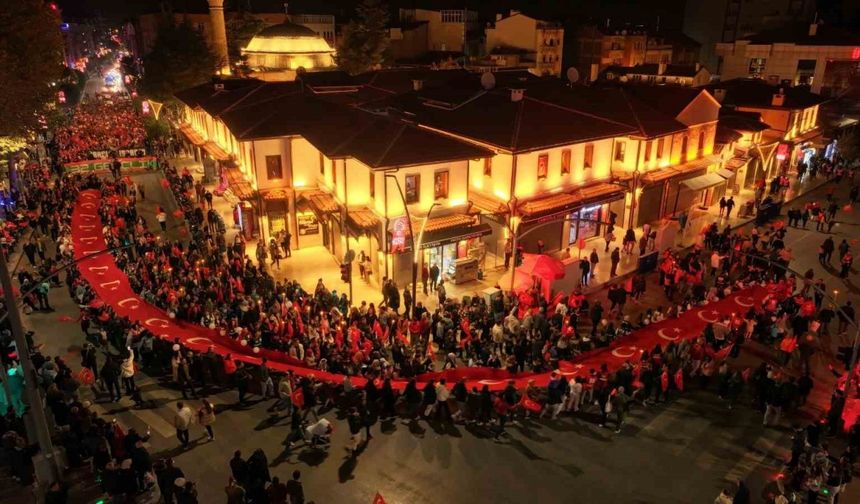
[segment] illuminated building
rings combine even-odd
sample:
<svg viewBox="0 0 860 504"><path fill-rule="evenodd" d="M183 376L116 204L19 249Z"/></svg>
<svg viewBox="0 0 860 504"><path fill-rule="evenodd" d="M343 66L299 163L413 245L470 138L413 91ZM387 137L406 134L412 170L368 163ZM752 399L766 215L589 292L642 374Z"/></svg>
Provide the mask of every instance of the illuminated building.
<svg viewBox="0 0 860 504"><path fill-rule="evenodd" d="M265 28L252 38L242 52L256 77L266 80L293 80L299 69L310 70L328 69L334 66L334 51L325 40L309 28L289 22Z"/></svg>
<svg viewBox="0 0 860 504"><path fill-rule="evenodd" d="M506 241L515 231L526 251L535 251L539 239L548 253L604 236L609 215L616 214L617 231L670 218L717 199L738 175L725 167L739 149L751 150L763 132L718 135L721 105L708 90L665 86L572 86L523 71L497 73L493 79L461 70L399 69L351 76L341 71L307 72L292 82L265 82L254 79L220 81L177 93L185 106L181 129L199 151L222 161L222 173L234 196L246 202L253 216L250 233L266 240L283 229L291 232L294 248L323 247L339 260L348 249L368 255L372 279L393 278L402 286L409 282L414 257L420 265L438 264L446 274L456 277L459 266L475 257L487 268L503 255Z"/></svg>

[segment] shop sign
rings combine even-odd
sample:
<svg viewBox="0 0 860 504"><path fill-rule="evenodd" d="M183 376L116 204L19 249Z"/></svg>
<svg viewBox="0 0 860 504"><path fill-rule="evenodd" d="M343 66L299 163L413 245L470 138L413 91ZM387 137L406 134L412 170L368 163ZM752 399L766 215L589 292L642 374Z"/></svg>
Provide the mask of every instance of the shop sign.
<svg viewBox="0 0 860 504"><path fill-rule="evenodd" d="M407 241L410 236L410 228L407 218L404 216L393 220L391 223L391 236L390 251L393 253L399 253L407 250Z"/></svg>
<svg viewBox="0 0 860 504"><path fill-rule="evenodd" d="M298 232L299 236L306 236L319 234L319 224L316 216L312 213L301 213L297 215Z"/></svg>
<svg viewBox="0 0 860 504"><path fill-rule="evenodd" d="M789 153L790 145L786 143L780 143L777 148L776 156L777 160L782 161L788 158Z"/></svg>

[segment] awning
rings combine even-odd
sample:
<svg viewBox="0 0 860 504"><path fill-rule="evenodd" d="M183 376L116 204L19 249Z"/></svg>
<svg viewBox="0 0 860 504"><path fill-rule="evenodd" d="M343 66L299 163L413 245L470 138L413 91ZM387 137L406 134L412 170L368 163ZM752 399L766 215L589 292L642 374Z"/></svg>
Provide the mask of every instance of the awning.
<svg viewBox="0 0 860 504"><path fill-rule="evenodd" d="M495 215L506 214L509 212L508 206L502 201L497 198L476 192L472 190L469 193L469 201L478 209L484 212Z"/></svg>
<svg viewBox="0 0 860 504"><path fill-rule="evenodd" d="M304 202L310 210L314 212L318 217L323 218L329 214L338 212L340 210L340 206L333 196L328 193L320 191L302 193L300 197L300 202Z"/></svg>
<svg viewBox="0 0 860 504"><path fill-rule="evenodd" d="M519 205L519 212L525 221L532 221L538 219L545 220L561 214L569 213L583 206L605 203L623 198L626 191L623 187L603 182L583 187L569 193L559 193L528 201Z"/></svg>
<svg viewBox="0 0 860 504"><path fill-rule="evenodd" d="M674 166L659 168L648 172L643 175L640 180L645 184L650 184L664 181L706 168L713 164L717 163L721 160L719 155L710 155L705 157Z"/></svg>
<svg viewBox="0 0 860 504"><path fill-rule="evenodd" d="M262 197L266 201L271 201L284 200L289 198L290 193L290 189L281 188L272 189L262 190L259 191Z"/></svg>
<svg viewBox="0 0 860 504"><path fill-rule="evenodd" d="M356 237L367 233L378 235L380 227L380 219L373 211L367 208L361 208L359 209L349 210L347 214L347 227L352 234Z"/></svg>
<svg viewBox="0 0 860 504"><path fill-rule="evenodd" d="M706 189L726 182L726 179L716 173L712 172L684 180L679 184L691 190L696 191Z"/></svg>
<svg viewBox="0 0 860 504"><path fill-rule="evenodd" d="M181 123L179 126L179 130L187 137L189 141L195 145L201 146L207 142L193 127L190 123Z"/></svg>
<svg viewBox="0 0 860 504"><path fill-rule="evenodd" d="M717 170L716 174L725 179L729 179L735 176L735 173L731 170L725 168L721 168Z"/></svg>
<svg viewBox="0 0 860 504"><path fill-rule="evenodd" d="M230 158L229 154L214 142L210 141L202 145L203 149L211 155L215 160L220 161L225 161Z"/></svg>
<svg viewBox="0 0 860 504"><path fill-rule="evenodd" d="M793 143L798 144L809 141L811 141L822 135L822 131L816 127L815 129L808 131L793 138L791 140Z"/></svg>
<svg viewBox="0 0 860 504"><path fill-rule="evenodd" d="M229 188L234 195L241 200L253 200L255 197L255 192L250 183L245 179L244 175L239 168L226 168L224 171L228 184Z"/></svg>
<svg viewBox="0 0 860 504"><path fill-rule="evenodd" d="M420 246L421 249L436 247L443 245L477 237L488 235L492 233L492 229L486 222L468 226L460 226L440 229L435 231L429 231L425 229Z"/></svg>
<svg viewBox="0 0 860 504"><path fill-rule="evenodd" d="M737 156L732 158L727 161L726 166L729 170L736 171L743 167L749 162L750 158L746 157L739 157Z"/></svg>

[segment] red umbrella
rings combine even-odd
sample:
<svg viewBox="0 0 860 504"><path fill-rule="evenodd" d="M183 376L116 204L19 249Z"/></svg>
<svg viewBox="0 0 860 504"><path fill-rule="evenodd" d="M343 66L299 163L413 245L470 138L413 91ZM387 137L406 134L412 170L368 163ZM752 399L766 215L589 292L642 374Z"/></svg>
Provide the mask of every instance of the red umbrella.
<svg viewBox="0 0 860 504"><path fill-rule="evenodd" d="M546 280L560 279L565 276L565 266L561 261L545 254L523 254L523 258L522 265L516 269L531 276L536 276Z"/></svg>
<svg viewBox="0 0 860 504"><path fill-rule="evenodd" d="M527 274L517 269L512 292L517 293L531 289L534 283L533 279ZM499 279L498 284L503 290L507 291L511 286L511 274L509 270Z"/></svg>

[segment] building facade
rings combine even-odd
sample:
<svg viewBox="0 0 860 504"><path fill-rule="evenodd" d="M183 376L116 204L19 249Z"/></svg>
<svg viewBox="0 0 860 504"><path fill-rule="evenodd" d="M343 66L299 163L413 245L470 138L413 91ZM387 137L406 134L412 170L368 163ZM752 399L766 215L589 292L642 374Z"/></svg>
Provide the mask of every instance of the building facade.
<svg viewBox="0 0 860 504"><path fill-rule="evenodd" d="M575 66L582 76L587 76L589 80L596 80L599 74L610 65L621 66L633 66L642 64L646 62L647 34L643 29L631 28L624 28L614 29L604 26L592 26L584 26L578 31L575 41Z"/></svg>
<svg viewBox="0 0 860 504"><path fill-rule="evenodd" d="M813 92L833 96L848 88L860 68L860 37L855 33L824 25L812 24L803 28L765 32L736 40L717 44L716 50L721 62L719 72L724 80L739 78L760 78L790 86L807 85Z"/></svg>
<svg viewBox="0 0 860 504"><path fill-rule="evenodd" d="M561 24L536 19L517 11L512 11L509 15L497 15L495 23L486 29L486 44L485 51L492 65L501 68L529 68L537 75L561 76L564 29Z"/></svg>
<svg viewBox="0 0 860 504"><path fill-rule="evenodd" d="M811 0L710 0L706 2L687 2L684 14L683 33L701 44L700 62L715 73L719 73L718 54L715 50L716 44L730 42L765 30L782 29L795 24L805 24L812 21L815 13L815 2Z"/></svg>

